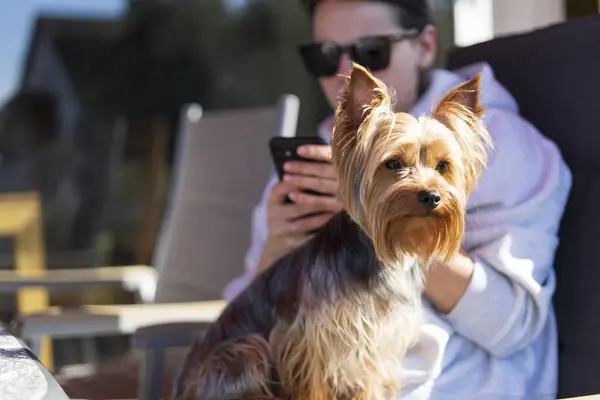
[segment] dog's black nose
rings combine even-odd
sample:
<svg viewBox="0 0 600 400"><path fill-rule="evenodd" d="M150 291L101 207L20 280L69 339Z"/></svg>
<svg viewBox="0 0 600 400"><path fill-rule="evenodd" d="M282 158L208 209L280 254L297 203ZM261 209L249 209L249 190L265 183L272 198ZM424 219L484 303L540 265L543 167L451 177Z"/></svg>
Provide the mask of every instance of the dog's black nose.
<svg viewBox="0 0 600 400"><path fill-rule="evenodd" d="M428 191L420 191L418 194L418 199L425 209L431 210L435 209L439 204L441 200L441 197L438 191L434 190Z"/></svg>

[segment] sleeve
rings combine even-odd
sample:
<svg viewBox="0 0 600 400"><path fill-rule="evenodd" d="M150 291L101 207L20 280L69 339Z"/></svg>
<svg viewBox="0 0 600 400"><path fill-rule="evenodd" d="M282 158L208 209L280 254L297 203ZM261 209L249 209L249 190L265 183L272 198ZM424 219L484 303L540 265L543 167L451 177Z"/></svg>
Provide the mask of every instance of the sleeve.
<svg viewBox="0 0 600 400"><path fill-rule="evenodd" d="M488 129L493 137L495 150L491 151L489 163L469 201L464 248L475 260L475 268L469 286L456 307L445 317L457 332L473 341L493 355L500 357L508 356L526 347L536 339L546 324L551 309L551 301L555 286L553 263L558 240L557 232L571 186L571 174L555 144L544 137L532 126L515 114L494 110L488 117Z"/></svg>
<svg viewBox="0 0 600 400"><path fill-rule="evenodd" d="M271 191L277 182L277 177L273 176L267 184L260 202L255 208L252 215L251 228L251 239L250 246L246 254L244 261L244 273L231 281L225 288L223 294L224 299L228 301L232 300L247 287L254 277L260 260L265 242L268 236L267 205L267 201Z"/></svg>

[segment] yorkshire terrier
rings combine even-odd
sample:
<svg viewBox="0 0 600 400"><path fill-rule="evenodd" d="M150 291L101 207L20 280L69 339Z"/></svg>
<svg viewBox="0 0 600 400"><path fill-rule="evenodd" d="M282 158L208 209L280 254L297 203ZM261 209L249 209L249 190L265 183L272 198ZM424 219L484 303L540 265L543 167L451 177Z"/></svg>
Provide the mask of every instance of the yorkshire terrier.
<svg viewBox="0 0 600 400"><path fill-rule="evenodd" d="M467 199L486 163L491 140L482 122L484 108L479 101L479 75L453 89L441 100L430 116L414 117L406 113L395 113L393 99L385 85L360 66L355 64L337 106L331 145L340 187L340 195L345 211L335 216L307 243L282 258L255 279L251 285L232 302L189 353L176 384L175 399L292 399L296 400L391 399L400 388L396 372L408 349L418 340L422 319L421 297L427 269L439 261L449 261L459 250L463 237Z"/></svg>

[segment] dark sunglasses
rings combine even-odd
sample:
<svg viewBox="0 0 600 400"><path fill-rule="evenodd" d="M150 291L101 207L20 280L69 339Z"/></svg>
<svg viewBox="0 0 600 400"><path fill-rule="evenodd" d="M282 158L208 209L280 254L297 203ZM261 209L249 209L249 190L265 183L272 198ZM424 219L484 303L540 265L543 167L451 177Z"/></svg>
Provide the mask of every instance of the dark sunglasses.
<svg viewBox="0 0 600 400"><path fill-rule="evenodd" d="M318 78L332 76L338 71L341 58L344 53L348 54L351 60L372 71L382 70L388 67L390 61L392 44L410 38L418 37L419 33L418 29L411 29L388 35L364 37L356 40L344 46L328 42L307 44L299 46L299 51L306 67L310 72Z"/></svg>

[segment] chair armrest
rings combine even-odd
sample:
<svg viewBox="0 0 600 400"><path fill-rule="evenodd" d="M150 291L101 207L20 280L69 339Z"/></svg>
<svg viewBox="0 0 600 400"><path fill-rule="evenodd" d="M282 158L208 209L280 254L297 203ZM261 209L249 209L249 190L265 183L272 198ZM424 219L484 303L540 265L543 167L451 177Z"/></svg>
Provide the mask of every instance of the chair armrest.
<svg viewBox="0 0 600 400"><path fill-rule="evenodd" d="M173 347L188 347L193 344L194 340L198 339L203 335L203 331L209 326L209 323L201 322L183 322L167 324L154 325L143 327L137 330L134 335L134 347L141 350L162 350Z"/></svg>
<svg viewBox="0 0 600 400"><path fill-rule="evenodd" d="M7 270L0 271L0 293L13 293L21 289L29 287L43 287L49 290L75 290L82 291L89 287L108 286L118 286L130 291L138 293L144 302L153 302L157 279L157 271L151 266L125 266L123 267L110 267L75 269L62 269L35 271L25 271Z"/></svg>
<svg viewBox="0 0 600 400"><path fill-rule="evenodd" d="M47 312L19 316L16 322L20 329L20 335L25 338L36 339L45 336L57 338L79 337L121 334L132 334L141 328L152 325L186 322L209 323L217 319L226 305L226 301L211 301L207 302L198 302L155 304L110 305L85 305L72 310L52 306Z"/></svg>
<svg viewBox="0 0 600 400"><path fill-rule="evenodd" d="M140 352L140 361L138 389L138 398L145 400L151 400L160 398L162 394L171 392L171 384L184 362L188 349L195 340L202 336L204 330L208 325L204 323L184 322L149 326L138 329L134 336L134 348Z"/></svg>

